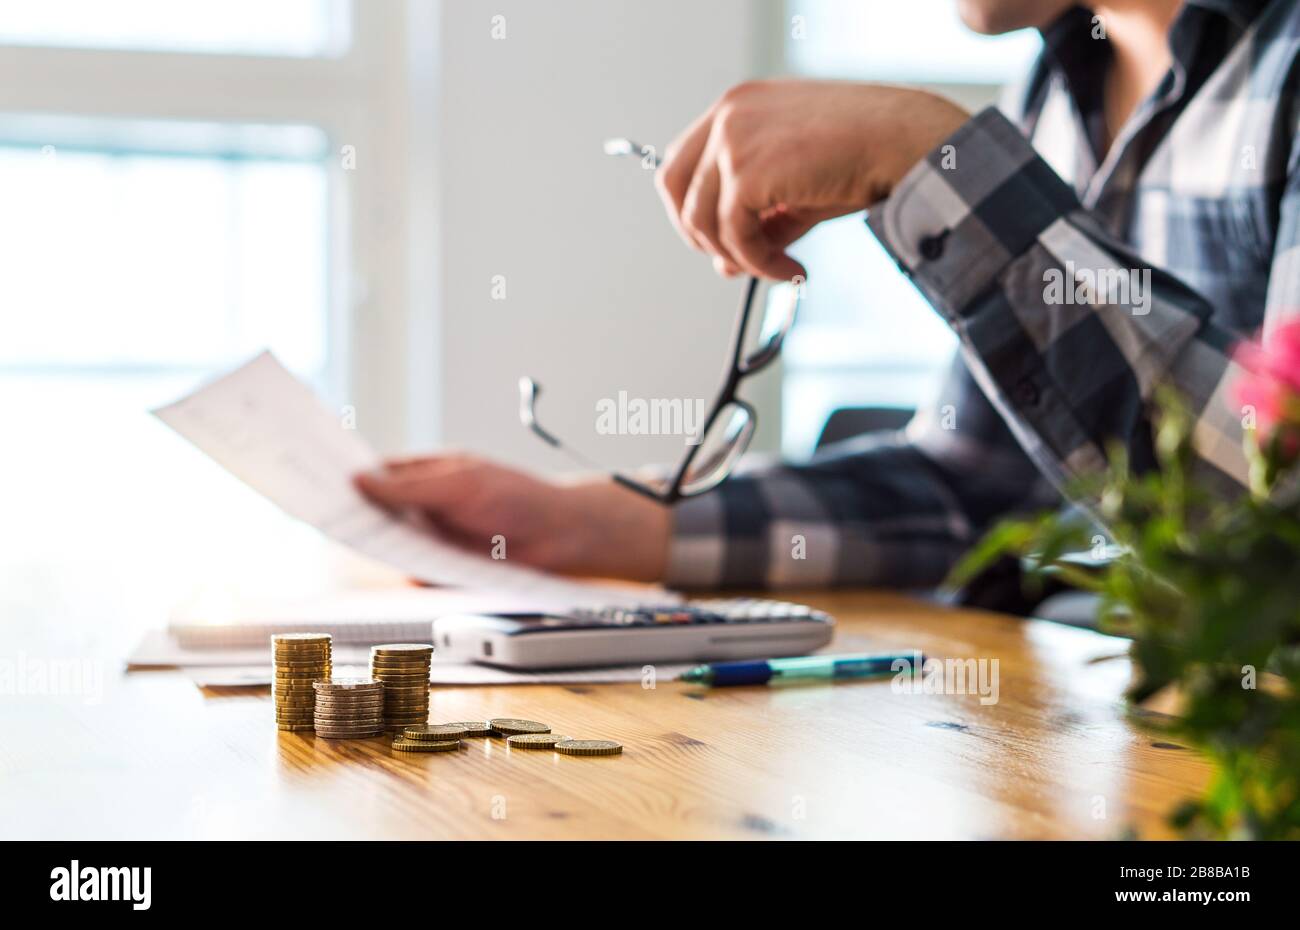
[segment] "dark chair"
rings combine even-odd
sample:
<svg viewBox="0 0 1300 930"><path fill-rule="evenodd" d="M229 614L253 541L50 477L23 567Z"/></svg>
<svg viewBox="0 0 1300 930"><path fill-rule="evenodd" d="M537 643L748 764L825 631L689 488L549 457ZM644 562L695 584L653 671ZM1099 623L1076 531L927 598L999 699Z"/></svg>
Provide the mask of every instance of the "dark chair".
<svg viewBox="0 0 1300 930"><path fill-rule="evenodd" d="M817 451L833 443L875 431L901 429L910 421L915 412L913 408L887 407L855 407L836 409L830 414L816 443Z"/></svg>
<svg viewBox="0 0 1300 930"><path fill-rule="evenodd" d="M946 603L1026 616L1044 617L1073 625L1085 626L1093 604L1080 601L1081 592L1048 578L1032 595L1024 586L1019 560L1004 557L959 590L942 592L938 597ZM915 413L912 408L890 407L837 408L830 414L816 443L817 451L833 443L871 432L903 429ZM1046 612L1040 608L1045 603L1049 603Z"/></svg>

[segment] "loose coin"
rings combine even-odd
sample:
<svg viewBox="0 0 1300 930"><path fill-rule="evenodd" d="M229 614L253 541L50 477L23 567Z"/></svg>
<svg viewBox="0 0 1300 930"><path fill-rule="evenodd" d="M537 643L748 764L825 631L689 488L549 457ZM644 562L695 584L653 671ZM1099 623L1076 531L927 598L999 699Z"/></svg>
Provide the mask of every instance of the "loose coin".
<svg viewBox="0 0 1300 930"><path fill-rule="evenodd" d="M555 743L554 750L563 754L585 756L612 755L621 753L623 747L617 742L606 740L582 740L566 739Z"/></svg>
<svg viewBox="0 0 1300 930"><path fill-rule="evenodd" d="M457 740L465 736L466 731L461 726L445 725L427 725L409 726L404 729L403 736L410 739L436 741Z"/></svg>
<svg viewBox="0 0 1300 930"><path fill-rule="evenodd" d="M454 751L460 747L460 740L431 741L427 740L413 740L398 736L393 740L392 745L394 750L413 752L437 752Z"/></svg>
<svg viewBox="0 0 1300 930"><path fill-rule="evenodd" d="M445 725L459 727L464 729L467 737L474 738L482 738L489 737L494 733L486 721L462 721L460 722L451 722Z"/></svg>
<svg viewBox="0 0 1300 930"><path fill-rule="evenodd" d="M489 726L496 732L505 736L529 733L550 733L550 727L539 722L518 718L494 718L489 721Z"/></svg>
<svg viewBox="0 0 1300 930"><path fill-rule="evenodd" d="M547 733L526 733L513 735L507 737L507 745L512 748L528 749L532 750L553 748L556 743L567 738L559 735Z"/></svg>

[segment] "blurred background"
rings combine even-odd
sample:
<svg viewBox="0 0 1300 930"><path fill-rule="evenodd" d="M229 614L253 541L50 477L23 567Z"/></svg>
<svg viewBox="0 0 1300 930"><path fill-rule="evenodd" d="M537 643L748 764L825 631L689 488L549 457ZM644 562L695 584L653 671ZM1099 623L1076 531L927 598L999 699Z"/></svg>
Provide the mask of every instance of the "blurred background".
<svg viewBox="0 0 1300 930"><path fill-rule="evenodd" d="M675 459L681 438L596 436L594 402L605 397L708 397L719 378L741 284L717 279L704 259L681 246L661 213L648 171L602 154L602 140L620 134L660 148L732 83L778 73L929 85L974 109L992 101L1037 53L1037 35L979 38L960 26L951 0L662 0L652 3L599 0L274 0L8 0L0 5L0 401L5 412L0 475L0 608L14 618L25 608L95 610L96 604L60 604L66 572L93 577L103 598L148 617L183 599L221 598L219 577L284 586L364 569L314 557L324 547L152 419L146 412L268 347L336 407L354 409L358 430L385 453L457 445L548 472L567 465L517 425L516 379L530 373L546 386L545 420L586 454L615 466ZM831 410L847 406L914 406L927 396L954 340L865 230L860 214L818 228L795 248L811 272L800 319L781 364L745 390L760 411L759 449L807 456Z"/></svg>

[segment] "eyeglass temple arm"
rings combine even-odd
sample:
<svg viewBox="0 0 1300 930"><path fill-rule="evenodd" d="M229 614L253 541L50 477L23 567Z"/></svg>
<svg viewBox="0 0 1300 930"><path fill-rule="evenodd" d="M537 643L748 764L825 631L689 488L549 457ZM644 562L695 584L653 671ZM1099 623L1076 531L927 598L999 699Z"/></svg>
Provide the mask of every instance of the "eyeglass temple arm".
<svg viewBox="0 0 1300 930"><path fill-rule="evenodd" d="M623 137L607 139L604 143L604 150L605 154L618 157L632 157L648 161L650 168L657 169L661 164L661 160L653 146L644 145Z"/></svg>
<svg viewBox="0 0 1300 930"><path fill-rule="evenodd" d="M620 472L612 471L566 445L552 433L541 426L536 415L536 404L542 388L533 378L524 376L519 379L520 405L519 413L522 424L549 445L562 452L574 462L590 470L608 473L615 482L642 495L662 503L672 503L679 495L659 491Z"/></svg>

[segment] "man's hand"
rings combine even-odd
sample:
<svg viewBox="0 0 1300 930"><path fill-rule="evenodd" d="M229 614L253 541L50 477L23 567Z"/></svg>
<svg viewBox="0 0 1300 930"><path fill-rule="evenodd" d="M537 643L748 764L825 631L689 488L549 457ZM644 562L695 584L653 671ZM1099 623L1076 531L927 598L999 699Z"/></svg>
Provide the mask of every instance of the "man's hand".
<svg viewBox="0 0 1300 930"><path fill-rule="evenodd" d="M378 504L394 511L415 511L428 517L446 539L485 557L493 553L494 537L504 537L507 559L543 569L573 575L648 581L663 579L671 525L670 510L602 478L567 484L551 483L470 455L447 454L387 462L381 470L356 476L357 488Z"/></svg>
<svg viewBox="0 0 1300 930"><path fill-rule="evenodd" d="M716 270L728 276L743 272L775 280L807 275L785 250L818 222L866 208L886 197L908 170L970 118L960 107L931 93L881 85L801 80L747 82L730 89L669 146L655 180L670 217L686 242L713 257Z"/></svg>

